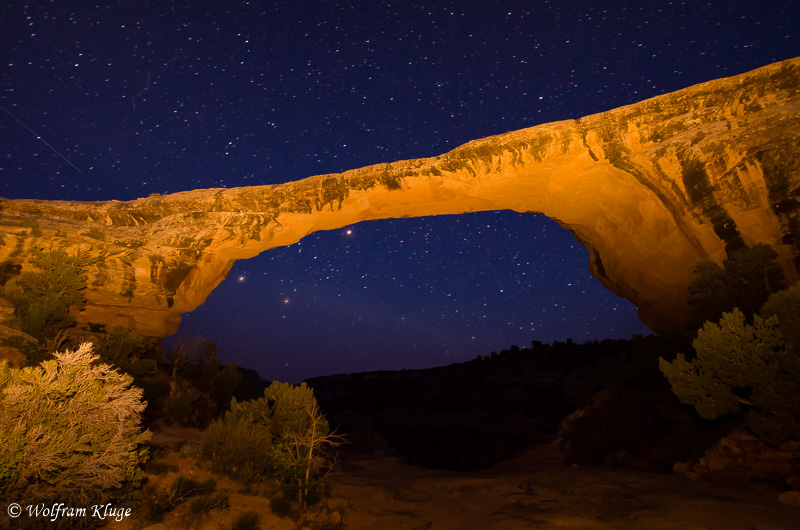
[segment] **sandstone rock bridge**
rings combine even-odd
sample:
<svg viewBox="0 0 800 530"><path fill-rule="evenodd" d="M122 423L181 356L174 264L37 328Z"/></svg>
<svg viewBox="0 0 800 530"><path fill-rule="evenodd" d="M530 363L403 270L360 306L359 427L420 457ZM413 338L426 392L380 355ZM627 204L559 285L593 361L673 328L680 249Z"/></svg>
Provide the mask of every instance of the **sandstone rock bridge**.
<svg viewBox="0 0 800 530"><path fill-rule="evenodd" d="M685 324L687 288L698 260L709 258L720 263L730 249L765 241L773 246L788 277L796 281L800 267L800 94L800 57L733 77L711 81L624 107L578 119L556 122L473 141L437 157L388 163L276 185L190 191L129 201L79 202L0 199L0 260L26 265L33 247L81 251L91 257L86 310L79 315L79 322L123 323L143 335L166 336L177 331L181 314L197 308L226 276L236 260L249 258L271 248L294 243L314 231L334 229L367 220L508 209L546 214L572 233L590 252L589 269L607 288L637 305L642 321L657 332Z"/></svg>

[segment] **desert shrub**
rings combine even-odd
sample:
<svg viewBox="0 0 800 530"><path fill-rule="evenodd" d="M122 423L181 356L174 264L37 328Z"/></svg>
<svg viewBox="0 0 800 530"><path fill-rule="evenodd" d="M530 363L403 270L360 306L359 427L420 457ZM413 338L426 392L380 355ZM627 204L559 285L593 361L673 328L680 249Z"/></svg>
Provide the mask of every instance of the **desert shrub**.
<svg viewBox="0 0 800 530"><path fill-rule="evenodd" d="M779 322L777 317L773 316L765 320L755 315L753 325L747 324L742 312L736 309L730 313L724 313L718 324L706 322L693 343L697 358L688 362L681 353L671 362L659 359L659 367L669 381L673 391L683 404L693 405L702 418L711 419L742 411L748 428L767 444L775 445L788 439L800 439L800 357L786 349L782 334L777 329Z"/></svg>
<svg viewBox="0 0 800 530"><path fill-rule="evenodd" d="M695 277L689 288L688 302L694 307L694 329L706 321L715 322L719 320L723 312L731 312L736 306L747 315L755 315L771 294L779 291L785 287L784 275L779 265L774 261L778 254L769 244L759 243L750 248L744 248L731 252L724 261L722 268L710 261L701 261L695 269Z"/></svg>
<svg viewBox="0 0 800 530"><path fill-rule="evenodd" d="M163 519L166 514L174 508L177 504L171 496L169 491L161 491L150 500L149 505L148 518L153 521L159 521Z"/></svg>
<svg viewBox="0 0 800 530"><path fill-rule="evenodd" d="M4 285L8 281L15 276L19 275L21 270L21 265L12 262L7 260L0 263L0 286ZM0 245L2 242L0 239Z"/></svg>
<svg viewBox="0 0 800 530"><path fill-rule="evenodd" d="M789 288L771 295L767 301L762 307L759 313L762 318L767 319L772 316L776 316L779 321L777 328L783 335L788 345L791 345L795 352L800 352L800 282Z"/></svg>
<svg viewBox="0 0 800 530"><path fill-rule="evenodd" d="M164 353L167 364L171 365L173 381L177 381L179 374L183 374L187 368L193 365L198 365L207 364L214 359L218 351L216 344L199 336L179 338L177 342Z"/></svg>
<svg viewBox="0 0 800 530"><path fill-rule="evenodd" d="M172 489L176 496L184 499L190 497L197 495L206 495L216 491L216 482L210 478L200 482L198 482L193 479L181 476L179 476L173 484Z"/></svg>
<svg viewBox="0 0 800 530"><path fill-rule="evenodd" d="M648 466L664 472L671 472L675 462L697 459L731 427L725 422L710 422L703 420L691 411L682 406L668 388L629 388L623 384L614 384L595 394L587 407L578 410L563 420L558 437L567 462L585 465L597 465Z"/></svg>
<svg viewBox="0 0 800 530"><path fill-rule="evenodd" d="M272 438L269 426L262 423L258 423L233 411L228 411L222 419L215 421L204 431L203 436L202 454L211 460L217 470L241 479L247 482L253 481L271 471L271 464L269 458L272 452Z"/></svg>
<svg viewBox="0 0 800 530"><path fill-rule="evenodd" d="M265 396L272 404L272 423L275 445L272 462L277 478L289 494L296 493L301 510L307 504L316 502L321 484L320 480L328 460L325 449L339 444L339 437L330 433L329 424L322 414L312 389L304 383L295 386L275 381L265 391Z"/></svg>
<svg viewBox="0 0 800 530"><path fill-rule="evenodd" d="M20 351L26 359L26 363L30 365L38 364L42 361L52 358L52 353L42 353L39 343L34 340L28 340L25 335L13 335L5 339L5 344L14 348Z"/></svg>
<svg viewBox="0 0 800 530"><path fill-rule="evenodd" d="M185 369L185 376L193 386L205 395L207 395L215 410L220 413L228 407L240 380L240 376L236 364L221 365L219 361L212 357L208 362L188 365Z"/></svg>
<svg viewBox="0 0 800 530"><path fill-rule="evenodd" d="M134 333L127 326L115 325L110 328L105 336L101 338L96 345L96 352L105 362L117 366L123 371L130 374L136 379L154 371L156 367L156 362L153 344L151 340Z"/></svg>
<svg viewBox="0 0 800 530"><path fill-rule="evenodd" d="M256 530L259 526L259 520L260 518L258 513L253 511L246 511L239 514L232 524L231 529L234 530Z"/></svg>
<svg viewBox="0 0 800 530"><path fill-rule="evenodd" d="M216 485L212 478L199 483L191 478L179 475L168 490L164 490L155 495L151 500L148 516L152 521L160 521L170 511L190 498L199 495L208 495L214 492Z"/></svg>
<svg viewBox="0 0 800 530"><path fill-rule="evenodd" d="M177 395L168 397L166 400L166 410L169 419L182 425L187 425L192 415L193 409L192 405L193 401L191 394L187 393L178 393Z"/></svg>
<svg viewBox="0 0 800 530"><path fill-rule="evenodd" d="M235 364L223 366L215 359L218 352L216 344L200 337L183 337L165 352L166 362L171 365L172 384L170 399L179 397L180 393L191 394L192 423L202 428L206 426L213 420L219 418L228 407L239 383L240 376Z"/></svg>
<svg viewBox="0 0 800 530"><path fill-rule="evenodd" d="M87 260L80 256L72 256L62 251L44 252L36 249L30 262L38 271L28 271L9 280L4 286L5 296L15 304L15 311L22 323L22 330L40 340L53 337L61 330L74 326L75 320L70 314L70 308L83 309L85 302L84 291L87 285L87 278L82 272Z"/></svg>
<svg viewBox="0 0 800 530"><path fill-rule="evenodd" d="M146 414L151 416L164 414L165 410L165 402L170 393L171 388L168 376L158 369L158 359L160 354L154 339L138 335L125 326L115 325L106 330L106 326L102 324L88 324L96 338L95 343L95 350L101 359L133 377L135 385L142 389L144 398L149 404ZM187 413L187 406L179 399L177 403L170 403L173 407L173 414L184 421L191 413L191 403ZM167 417L172 417L167 410Z"/></svg>
<svg viewBox="0 0 800 530"><path fill-rule="evenodd" d="M653 405L651 396L641 390L630 391L623 385L614 385L598 393L593 397L591 405L572 414L565 419L559 436L567 461L581 464L594 465L621 463L629 458L645 458L647 452L663 434L663 426Z"/></svg>
<svg viewBox="0 0 800 530"><path fill-rule="evenodd" d="M164 409L166 400L167 400L170 392L170 383L168 379L157 372L151 377L142 377L136 382L143 390L143 394L149 405L147 412L152 413L157 413Z"/></svg>
<svg viewBox="0 0 800 530"><path fill-rule="evenodd" d="M290 500L288 500L282 496L274 496L269 499L270 509L272 513L280 518L296 517L298 514L295 509Z"/></svg>
<svg viewBox="0 0 800 530"><path fill-rule="evenodd" d="M206 430L204 436L203 452L222 470L235 470L239 473L245 472L251 476L272 471L286 493L296 497L301 508L316 497L321 476L325 469L327 457L324 452L327 447L338 445L338 437L330 433L329 426L320 409L312 389L305 384L295 386L275 381L266 389L263 398L242 402L232 399L230 411Z"/></svg>
<svg viewBox="0 0 800 530"><path fill-rule="evenodd" d="M92 499L108 499L128 486L137 486L145 476L139 465L146 460L148 452L143 445L152 435L140 429L141 414L147 404L141 400L142 390L131 386L132 378L100 363L87 342L76 350L55 354L55 359L43 362L40 366L12 369L4 362L0 363L0 497L19 499L55 499L61 502L85 502Z"/></svg>
<svg viewBox="0 0 800 530"><path fill-rule="evenodd" d="M151 460L145 465L145 472L157 475L162 475L168 472L172 472L177 473L179 469L177 465L168 463L164 461L160 460Z"/></svg>
<svg viewBox="0 0 800 530"><path fill-rule="evenodd" d="M205 495L193 499L189 506L190 513L194 515L200 515L205 514L214 509L226 509L230 506L229 501L229 496L223 492L222 492L211 495Z"/></svg>

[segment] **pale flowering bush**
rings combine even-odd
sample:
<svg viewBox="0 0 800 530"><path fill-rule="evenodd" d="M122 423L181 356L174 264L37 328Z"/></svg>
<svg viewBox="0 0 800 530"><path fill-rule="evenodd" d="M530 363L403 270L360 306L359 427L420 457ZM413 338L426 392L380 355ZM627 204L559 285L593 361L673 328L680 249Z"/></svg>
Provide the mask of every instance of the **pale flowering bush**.
<svg viewBox="0 0 800 530"><path fill-rule="evenodd" d="M151 436L151 432L142 430L140 423L146 404L142 399L142 390L132 386L132 376L118 372L94 355L91 343L84 343L75 351L55 352L53 360L45 361L38 366L13 369L4 361L0 363L0 498L34 503L49 500L80 503L100 499L106 500L125 492L126 486L138 486L145 475L140 466L147 459L148 451L144 444Z"/></svg>

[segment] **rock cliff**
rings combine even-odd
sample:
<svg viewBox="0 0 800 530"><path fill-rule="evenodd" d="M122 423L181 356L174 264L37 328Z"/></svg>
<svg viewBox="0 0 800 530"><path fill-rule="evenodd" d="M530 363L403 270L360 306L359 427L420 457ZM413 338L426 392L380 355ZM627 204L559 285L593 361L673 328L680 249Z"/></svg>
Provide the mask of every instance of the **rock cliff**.
<svg viewBox="0 0 800 530"><path fill-rule="evenodd" d="M388 163L276 185L189 191L128 201L80 202L0 199L0 260L25 265L33 247L80 251L91 257L87 309L78 316L80 322L122 323L147 336L165 336L176 332L182 314L199 306L228 273L233 263L274 247L292 244L314 231L332 229L367 220L507 209L545 214L569 230L590 250L590 270L607 288L637 305L642 321L656 331L683 325L686 313L686 290L698 261L707 258L720 262L729 250L763 241L773 246L788 277L796 281L800 267L800 94L800 57L583 118L551 123L470 142L441 156Z"/></svg>

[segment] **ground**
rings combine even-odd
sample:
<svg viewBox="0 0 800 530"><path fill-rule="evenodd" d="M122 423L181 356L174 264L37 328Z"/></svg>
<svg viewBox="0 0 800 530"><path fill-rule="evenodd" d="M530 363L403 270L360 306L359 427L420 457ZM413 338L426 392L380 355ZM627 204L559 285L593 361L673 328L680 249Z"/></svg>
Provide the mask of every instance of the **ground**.
<svg viewBox="0 0 800 530"><path fill-rule="evenodd" d="M720 485L690 482L681 477L626 469L601 468L577 468L565 466L549 448L541 447L522 454L517 458L486 471L462 474L411 467L389 458L375 458L345 463L341 473L332 478L332 506L344 506L344 521L351 529L454 529L471 528L494 529L660 529L711 530L799 528L800 508L780 505L775 491L733 488Z"/></svg>
<svg viewBox="0 0 800 530"><path fill-rule="evenodd" d="M789 530L799 527L800 508L778 503L778 492L768 488L748 488L688 481L682 477L635 470L600 467L581 468L565 465L559 454L547 444L523 452L514 459L482 471L463 473L428 469L407 465L397 458L378 453L370 456L345 454L339 463L337 472L329 477L330 494L325 506L317 506L317 519L342 520L340 525L329 525L324 528L408 530L417 529L582 529ZM199 433L190 429L172 431L156 433L155 440L167 446L185 438L190 442L162 457L179 468L181 474L201 480L213 475L219 489L226 489L230 496L230 508L223 511L214 510L204 519L190 519L186 506L179 507L158 524L149 523L143 518L145 507L125 524L112 524L120 529L145 528L152 530L174 528L229 529L237 515L245 511L258 512L262 529L297 529L292 519L278 517L271 512L264 488L245 489L244 485L209 473L198 459L191 446L199 440ZM178 474L171 472L151 477L151 485L166 485Z"/></svg>

